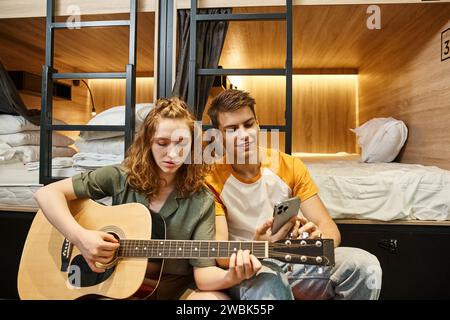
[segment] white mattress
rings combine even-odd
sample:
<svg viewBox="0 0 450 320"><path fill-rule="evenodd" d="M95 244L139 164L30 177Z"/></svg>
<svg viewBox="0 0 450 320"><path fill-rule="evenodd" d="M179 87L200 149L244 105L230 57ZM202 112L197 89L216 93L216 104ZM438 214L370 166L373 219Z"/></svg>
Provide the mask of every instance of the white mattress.
<svg viewBox="0 0 450 320"><path fill-rule="evenodd" d="M308 168L314 180L320 189L319 194L333 218L368 219L387 221L402 219L435 220L439 221L450 220L450 171L430 166L394 163L377 163L371 164L358 162L358 156L346 154L332 156L308 155L299 156Z"/></svg>
<svg viewBox="0 0 450 320"><path fill-rule="evenodd" d="M28 171L26 166L20 160L13 158L11 161L0 162L0 210L36 211L38 207L37 203L33 200L33 193L37 191L41 186L39 183L39 170ZM63 169L53 169L53 176L68 177L80 172L70 168Z"/></svg>

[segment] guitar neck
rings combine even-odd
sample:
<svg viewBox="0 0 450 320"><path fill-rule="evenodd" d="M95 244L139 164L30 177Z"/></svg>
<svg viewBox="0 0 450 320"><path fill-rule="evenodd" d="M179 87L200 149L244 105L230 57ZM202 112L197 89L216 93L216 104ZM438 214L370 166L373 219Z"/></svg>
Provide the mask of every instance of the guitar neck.
<svg viewBox="0 0 450 320"><path fill-rule="evenodd" d="M258 258L268 258L268 244L264 241L213 241L173 240L139 240L125 239L120 241L120 246L118 252L118 257L133 257L185 259L197 258L228 258L239 250L248 250Z"/></svg>

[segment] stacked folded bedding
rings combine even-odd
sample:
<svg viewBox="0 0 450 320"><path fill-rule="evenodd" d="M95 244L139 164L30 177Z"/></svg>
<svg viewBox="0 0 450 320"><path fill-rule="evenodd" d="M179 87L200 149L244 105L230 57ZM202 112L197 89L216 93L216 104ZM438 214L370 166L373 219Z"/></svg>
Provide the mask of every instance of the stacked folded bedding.
<svg viewBox="0 0 450 320"><path fill-rule="evenodd" d="M42 186L39 182L39 162L32 162L25 164L15 156L7 161L0 162L0 210L11 211L22 211L37 212L38 205L33 198L33 194ZM62 158L52 158L52 177L71 177L78 172L71 167L72 157Z"/></svg>
<svg viewBox="0 0 450 320"><path fill-rule="evenodd" d="M74 143L79 152L73 156L73 167L78 170L93 169L108 165L120 164L123 160L124 156L124 132L120 131L82 131ZM125 121L125 106L117 106L106 110L98 114L87 123L89 125L124 125ZM135 131L139 130L147 115L154 105L151 103L136 104L135 123Z"/></svg>
<svg viewBox="0 0 450 320"><path fill-rule="evenodd" d="M73 160L72 157L56 157L52 159L52 169L58 169L71 168L73 164ZM28 171L32 171L39 170L39 161L34 161L36 162L30 162L26 164L26 167ZM68 175L64 175L62 176L66 176Z"/></svg>
<svg viewBox="0 0 450 320"><path fill-rule="evenodd" d="M123 155L106 154L92 153L77 153L72 157L73 163L73 168L80 171L94 169L109 165L120 165L124 158Z"/></svg>
<svg viewBox="0 0 450 320"><path fill-rule="evenodd" d="M12 159L14 156L25 163L39 161L40 145L40 128L27 120L21 116L8 115L4 114L0 114L0 162ZM70 147L74 142L71 138L57 133L53 133L52 138L52 158L59 157L70 157L74 155L76 151Z"/></svg>
<svg viewBox="0 0 450 320"><path fill-rule="evenodd" d="M20 116L0 114L0 209L5 210L36 211L38 207L32 196L41 186L39 182L39 156L40 128ZM111 132L87 131L81 133L76 141L55 132L52 137L52 177L70 177L82 171L99 168L103 166L120 164L124 157L124 132ZM125 121L125 106L120 106L109 109L99 114L90 121L87 125L123 125ZM136 105L136 131L140 127L152 106L150 103ZM79 149L79 153L69 146L73 144Z"/></svg>

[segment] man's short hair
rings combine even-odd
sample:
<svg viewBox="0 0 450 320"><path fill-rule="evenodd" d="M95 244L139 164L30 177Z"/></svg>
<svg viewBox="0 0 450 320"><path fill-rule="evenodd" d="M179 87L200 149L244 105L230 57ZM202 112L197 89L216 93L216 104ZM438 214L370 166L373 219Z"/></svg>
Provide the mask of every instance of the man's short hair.
<svg viewBox="0 0 450 320"><path fill-rule="evenodd" d="M245 107L249 107L256 119L255 109L254 111L255 100L251 97L249 93L241 90L230 89L222 92L213 99L211 103L210 107L208 111L208 116L210 117L212 124L214 128L218 128L219 124L218 121L218 117L219 113L224 112L232 112L240 109Z"/></svg>

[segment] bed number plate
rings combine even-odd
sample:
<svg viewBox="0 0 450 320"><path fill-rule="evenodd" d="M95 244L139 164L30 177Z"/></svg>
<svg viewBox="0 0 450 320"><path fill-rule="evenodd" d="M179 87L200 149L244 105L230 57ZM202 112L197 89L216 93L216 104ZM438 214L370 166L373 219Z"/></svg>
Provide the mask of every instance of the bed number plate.
<svg viewBox="0 0 450 320"><path fill-rule="evenodd" d="M450 58L450 28L449 28L441 33L441 62Z"/></svg>

